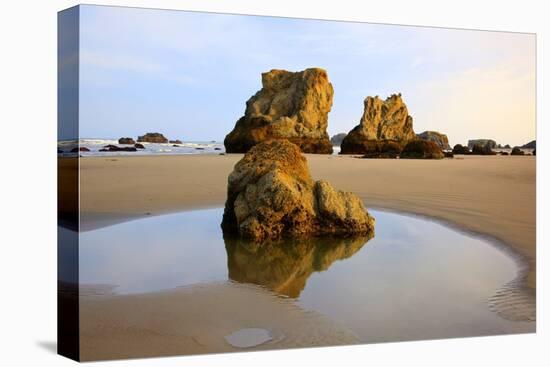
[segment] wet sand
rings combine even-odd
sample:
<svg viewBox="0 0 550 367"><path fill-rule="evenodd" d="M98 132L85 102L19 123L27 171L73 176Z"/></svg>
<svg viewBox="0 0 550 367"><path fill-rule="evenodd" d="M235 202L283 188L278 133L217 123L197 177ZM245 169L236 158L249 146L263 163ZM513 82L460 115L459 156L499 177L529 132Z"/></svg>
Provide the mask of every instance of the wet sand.
<svg viewBox="0 0 550 367"><path fill-rule="evenodd" d="M81 357L82 361L177 355L231 352L244 350L233 346L226 341L225 337L244 328L262 328L270 333L271 339L265 343L245 350L283 349L289 348L355 344L360 342L354 333L336 325L327 318L315 312L303 310L290 299L278 297L262 287L231 282L217 282L180 288L170 291L133 295L101 295L88 289L90 295L81 295L80 300Z"/></svg>
<svg viewBox="0 0 550 367"><path fill-rule="evenodd" d="M535 162L535 157L470 156L434 161L410 160L367 160L346 156L329 156L307 155L311 171L315 179L326 179L339 189L354 192L362 198L368 207L400 211L433 217L454 226L500 240L525 257L530 265L525 272L526 279L516 279L509 293L506 288L491 301L491 307L506 318L510 303L516 308L518 298L528 297L530 318L534 312L535 262ZM172 291L133 295L85 295L80 298L82 360L219 352L237 350L225 341L224 336L244 328L265 325L279 339L254 348L259 349L304 346L347 344L358 342L353 334L319 315L302 309L291 301L278 298L273 303L273 294L246 286L226 282L193 286ZM97 157L81 158L80 180L81 227L84 231L144 216L201 208L224 206L227 177L241 155L197 155L193 156ZM250 307L242 308L243 298ZM509 320L519 316L511 312Z"/></svg>
<svg viewBox="0 0 550 367"><path fill-rule="evenodd" d="M354 192L364 200L367 206L429 216L478 234L488 235L509 245L529 259L530 265L527 282L530 287L535 288L536 192L535 156L464 156L436 161L426 160L368 160L345 156L307 155L312 174L315 179L326 179L339 189ZM80 198L83 230L91 229L138 217L199 208L223 206L225 200L227 177L241 155L196 155L192 156L102 157L82 158L80 175L81 189Z"/></svg>

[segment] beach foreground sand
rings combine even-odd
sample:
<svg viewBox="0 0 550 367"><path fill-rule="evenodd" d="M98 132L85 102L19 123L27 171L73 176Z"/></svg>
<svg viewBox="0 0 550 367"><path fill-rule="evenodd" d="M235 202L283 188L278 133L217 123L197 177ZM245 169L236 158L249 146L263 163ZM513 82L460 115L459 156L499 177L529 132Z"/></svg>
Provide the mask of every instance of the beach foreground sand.
<svg viewBox="0 0 550 367"><path fill-rule="evenodd" d="M536 192L536 158L531 156L458 156L453 159L435 160L406 160L360 159L350 156L306 155L314 179L325 179L341 190L354 192L363 199L367 207L394 210L433 217L466 230L492 237L509 245L527 258L530 266L526 284L535 288ZM80 168L82 229L87 230L143 216L208 207L223 206L226 195L227 176L242 155L213 155L118 157L91 157L81 158Z"/></svg>
<svg viewBox="0 0 550 367"><path fill-rule="evenodd" d="M169 291L133 295L99 296L93 291L91 295L81 294L80 300L81 361L130 358L243 351L229 344L225 337L236 331L261 325L271 335L271 340L246 350L258 350L356 344L360 341L353 332L339 326L321 314L301 308L290 299L279 297L259 286L229 282L216 282L179 288Z"/></svg>
<svg viewBox="0 0 550 367"><path fill-rule="evenodd" d="M313 178L329 180L337 189L355 192L369 208L387 209L432 217L464 230L492 237L504 243L504 247L526 259L529 266L489 300L488 305L506 319L523 321L517 330L535 330L523 322L535 320L535 240L536 192L535 157L469 156L440 160L369 160L346 156L307 155ZM88 360L237 351L223 338L236 330L263 325L269 329L274 340L252 349L262 349L347 344L358 343L355 334L318 314L302 309L290 300L282 300L267 291L243 284L227 282L202 284L175 290L132 295L89 293L81 287L80 305L81 359ZM85 231L147 216L200 208L223 206L226 196L227 177L242 155L192 155L186 156L150 156L86 157L80 159L80 183L81 229ZM74 169L69 160L60 159L60 169Z"/></svg>

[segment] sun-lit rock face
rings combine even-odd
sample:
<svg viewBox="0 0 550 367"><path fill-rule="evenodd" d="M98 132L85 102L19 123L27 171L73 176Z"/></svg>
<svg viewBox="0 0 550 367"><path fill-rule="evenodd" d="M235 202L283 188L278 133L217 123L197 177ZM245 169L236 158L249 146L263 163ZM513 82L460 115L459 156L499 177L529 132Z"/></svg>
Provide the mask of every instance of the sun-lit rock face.
<svg viewBox="0 0 550 367"><path fill-rule="evenodd" d="M377 96L373 97L367 97L364 101L364 111L359 124L349 132L342 142L341 149L341 154L365 154L369 153L368 144L372 141L393 141L403 144L416 138L413 128L413 119L409 114L406 106L402 99L401 94L393 94L384 101Z"/></svg>
<svg viewBox="0 0 550 367"><path fill-rule="evenodd" d="M310 175L306 159L301 153L298 146L285 140L270 140L254 146L235 166L228 179L228 191L222 224L223 232L237 234L242 237L259 241L269 238L312 236L327 234L338 235L365 234L374 232L374 220L365 209L361 200L354 194L335 190L330 184L324 181L314 182Z"/></svg>
<svg viewBox="0 0 550 367"><path fill-rule="evenodd" d="M227 153L244 153L260 142L271 139L286 139L298 145L303 153L313 153L328 154L332 153L332 146L327 132L328 114L332 107L333 89L325 70L318 68L310 68L303 71L295 72L275 69L262 74L262 88L246 102L245 114L237 122L234 129L226 136L224 143Z"/></svg>

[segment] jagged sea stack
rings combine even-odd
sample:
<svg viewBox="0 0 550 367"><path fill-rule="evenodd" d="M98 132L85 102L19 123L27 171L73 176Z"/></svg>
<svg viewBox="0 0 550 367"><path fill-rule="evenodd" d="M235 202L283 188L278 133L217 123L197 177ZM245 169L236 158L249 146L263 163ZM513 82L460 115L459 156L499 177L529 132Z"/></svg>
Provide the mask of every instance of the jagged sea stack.
<svg viewBox="0 0 550 367"><path fill-rule="evenodd" d="M328 114L332 107L333 89L325 70L318 68L311 68L298 72L292 72L284 70L272 70L262 74L262 88L246 102L245 115L238 120L233 130L226 137L224 142L227 153L245 153L256 144L269 139L286 139L299 146L303 153L331 154L333 149L327 132Z"/></svg>
<svg viewBox="0 0 550 367"><path fill-rule="evenodd" d="M228 190L222 225L225 234L234 234L240 237L257 241L287 237L330 235L343 236L373 234L375 219L370 216L357 196L348 192L337 191L326 181L312 181L306 159L302 154L298 146L282 138L257 144L236 164L228 179Z"/></svg>
<svg viewBox="0 0 550 367"><path fill-rule="evenodd" d="M403 146L409 141L417 139L413 129L413 119L409 114L406 106L402 99L401 94L393 94L384 101L377 96L373 97L367 97L364 101L364 111L359 124L349 132L342 142L341 147L341 154L367 154L372 153L373 148L379 148L380 142L389 141L398 142Z"/></svg>

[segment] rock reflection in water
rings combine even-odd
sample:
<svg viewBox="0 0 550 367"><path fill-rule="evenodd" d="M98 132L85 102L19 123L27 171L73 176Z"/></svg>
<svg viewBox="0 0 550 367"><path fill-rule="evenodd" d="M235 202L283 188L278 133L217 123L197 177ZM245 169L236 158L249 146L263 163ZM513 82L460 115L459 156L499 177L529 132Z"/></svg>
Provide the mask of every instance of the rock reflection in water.
<svg viewBox="0 0 550 367"><path fill-rule="evenodd" d="M305 287L307 280L313 272L319 272L327 270L335 261L349 258L359 251L374 235L341 238L327 237L315 237L271 240L259 243L236 237L226 236L224 238L228 261L229 278L235 281L262 285L281 295L297 298Z"/></svg>

